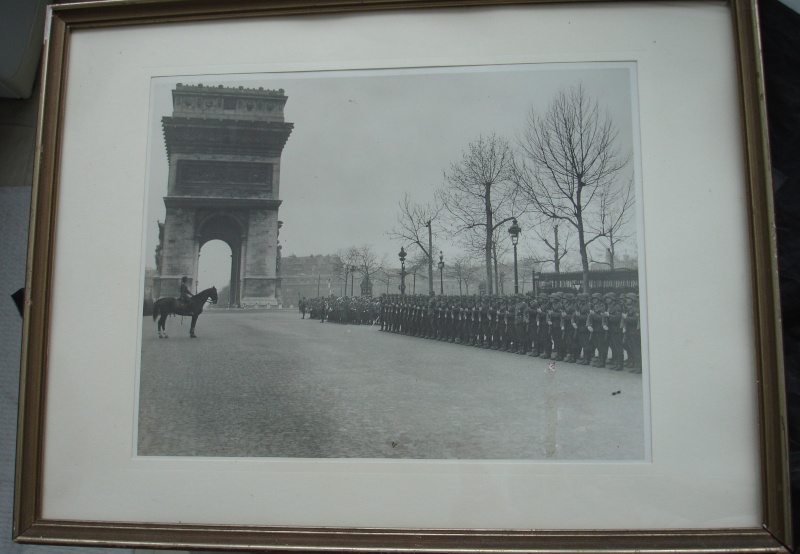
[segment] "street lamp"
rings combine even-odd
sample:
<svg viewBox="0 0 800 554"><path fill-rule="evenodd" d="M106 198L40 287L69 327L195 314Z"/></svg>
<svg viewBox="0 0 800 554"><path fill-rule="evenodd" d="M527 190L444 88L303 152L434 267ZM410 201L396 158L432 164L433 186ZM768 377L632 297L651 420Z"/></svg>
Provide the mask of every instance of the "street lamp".
<svg viewBox="0 0 800 554"><path fill-rule="evenodd" d="M350 269L351 287L350 296L352 297L354 293L354 273L356 269L356 266L352 265L351 265ZM345 286L346 288L346 283Z"/></svg>
<svg viewBox="0 0 800 554"><path fill-rule="evenodd" d="M510 234L514 252L514 272L515 294L519 294L518 279L517 252L517 246L521 229L518 224L515 217L512 221L512 226L508 230L509 234Z"/></svg>
<svg viewBox="0 0 800 554"><path fill-rule="evenodd" d="M539 282L541 277L541 273L534 270L533 275L534 294L534 298L538 298L538 294Z"/></svg>
<svg viewBox="0 0 800 554"><path fill-rule="evenodd" d="M440 250L440 253L438 267L440 271L440 295L443 295L443 269L445 265L443 261L443 254Z"/></svg>
<svg viewBox="0 0 800 554"><path fill-rule="evenodd" d="M433 272L432 251L432 220L428 220L426 224L428 231L428 250L427 254L428 262L428 271L429 293L430 296L434 296Z"/></svg>
<svg viewBox="0 0 800 554"><path fill-rule="evenodd" d="M405 283L404 281L406 273L405 270L405 265L406 253L403 247L401 245L401 249L399 253L399 257L401 264L401 280L400 289L401 295L405 295Z"/></svg>

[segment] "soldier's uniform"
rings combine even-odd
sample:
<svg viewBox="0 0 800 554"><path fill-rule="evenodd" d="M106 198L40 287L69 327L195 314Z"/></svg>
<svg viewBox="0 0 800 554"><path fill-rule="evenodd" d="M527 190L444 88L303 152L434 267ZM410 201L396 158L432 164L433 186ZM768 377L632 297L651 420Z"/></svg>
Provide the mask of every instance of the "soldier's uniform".
<svg viewBox="0 0 800 554"><path fill-rule="evenodd" d="M431 339L435 338L435 300L432 296L428 301L426 310L425 315L425 339Z"/></svg>
<svg viewBox="0 0 800 554"><path fill-rule="evenodd" d="M556 292L551 295L551 308L549 312L550 329L553 346L553 350L551 354L551 359L558 361L564 360L564 330L562 326L562 301L563 303L562 293Z"/></svg>
<svg viewBox="0 0 800 554"><path fill-rule="evenodd" d="M550 329L551 325L549 316L550 306L549 296L545 293L541 293L537 314L538 333L539 343L538 351L540 358L550 358L552 353L552 342Z"/></svg>
<svg viewBox="0 0 800 554"><path fill-rule="evenodd" d="M534 351L533 340L535 311L534 308L534 302L531 296L525 299L525 308L523 313L524 329L524 347L527 355L533 355Z"/></svg>
<svg viewBox="0 0 800 554"><path fill-rule="evenodd" d="M462 318L463 312L463 308L462 301L458 300L455 304L453 310L453 333L454 343L461 344L463 339Z"/></svg>
<svg viewBox="0 0 800 554"><path fill-rule="evenodd" d="M629 293L625 296L626 304L626 312L623 319L624 323L624 346L628 353L629 366L631 373L642 373L640 322L640 317L638 296L634 293Z"/></svg>
<svg viewBox="0 0 800 554"><path fill-rule="evenodd" d="M525 311L527 306L522 295L517 295L514 310L514 322L515 326L513 335L514 349L517 354L523 355L527 353L527 346L525 338L526 332Z"/></svg>
<svg viewBox="0 0 800 554"><path fill-rule="evenodd" d="M607 320L609 345L611 352L608 368L617 371L622 370L624 361L623 343L622 308L615 293L610 292L605 295L606 309L608 316Z"/></svg>
<svg viewBox="0 0 800 554"><path fill-rule="evenodd" d="M593 360L591 365L601 368L605 367L608 354L607 332L608 330L606 308L602 295L595 292L592 296L591 332L593 349L596 350L596 356Z"/></svg>
<svg viewBox="0 0 800 554"><path fill-rule="evenodd" d="M497 299L493 298L487 310L486 316L488 321L489 332L490 336L488 341L490 349L497 350L500 348L499 335L499 308Z"/></svg>
<svg viewBox="0 0 800 554"><path fill-rule="evenodd" d="M476 308L477 322L477 331L476 346L483 347L491 347L488 345L489 325L488 314L489 302L488 298L484 298L480 305Z"/></svg>
<svg viewBox="0 0 800 554"><path fill-rule="evenodd" d="M569 363L575 363L580 355L580 346L577 336L577 329L576 306L575 295L571 293L565 293L562 308L562 326L564 334L565 351L564 360Z"/></svg>
<svg viewBox="0 0 800 554"><path fill-rule="evenodd" d="M476 312L477 310L476 306L478 302L477 298L470 301L465 320L467 336L466 345L470 346L474 346L477 335L477 316Z"/></svg>
<svg viewBox="0 0 800 554"><path fill-rule="evenodd" d="M487 339L488 347L494 350L499 350L501 347L501 330L500 330L502 311L502 305L498 296L492 296L489 301L489 305L485 313L485 318L487 319L488 335Z"/></svg>
<svg viewBox="0 0 800 554"><path fill-rule="evenodd" d="M501 306L500 328L501 351L506 352L510 351L512 347L512 334L514 325L513 306L509 304L508 299L502 299Z"/></svg>
<svg viewBox="0 0 800 554"><path fill-rule="evenodd" d="M591 296L587 293L579 293L577 296L577 305L575 311L575 321L577 326L576 333L580 351L579 357L577 359L577 363L581 365L590 365L594 352L592 344L591 335L588 326L591 325L590 317L591 305Z"/></svg>

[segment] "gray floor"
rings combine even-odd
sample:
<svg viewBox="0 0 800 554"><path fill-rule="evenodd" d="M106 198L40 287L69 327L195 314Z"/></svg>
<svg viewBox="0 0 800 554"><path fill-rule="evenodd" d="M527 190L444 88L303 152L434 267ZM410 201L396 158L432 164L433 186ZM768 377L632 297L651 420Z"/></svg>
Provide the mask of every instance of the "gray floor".
<svg viewBox="0 0 800 554"><path fill-rule="evenodd" d="M343 325L302 318L293 310L259 312L207 309L197 321L197 339L188 338L188 322L178 317L168 320L169 340L158 339L153 318L143 320L139 425L139 454L163 456L215 456L349 458L563 460L643 460L645 455L642 375L553 361L554 372L548 371L549 360L382 332L377 325Z"/></svg>

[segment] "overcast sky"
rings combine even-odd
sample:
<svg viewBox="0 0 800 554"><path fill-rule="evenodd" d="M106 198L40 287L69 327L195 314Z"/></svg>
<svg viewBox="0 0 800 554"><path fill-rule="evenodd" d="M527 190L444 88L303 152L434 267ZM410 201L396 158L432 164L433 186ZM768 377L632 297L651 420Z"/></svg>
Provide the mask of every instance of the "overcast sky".
<svg viewBox="0 0 800 554"><path fill-rule="evenodd" d="M283 256L333 253L349 246L369 244L395 262L401 243L386 236L397 220L398 204L407 192L416 203L432 202L435 189L443 184L443 172L460 159L469 142L494 133L513 142L531 108L542 112L558 91L581 84L609 113L618 128L621 150L638 152L633 133L632 65L599 63L594 64L540 64L421 69L405 69L159 78L153 82L150 139L146 266L152 266L157 237L157 221L163 221L168 169L160 120L172 112L171 92L176 83L284 89L286 95L285 120L295 124L282 155L280 188ZM200 284L222 288L228 281L230 249L213 241L202 248ZM438 240L446 259L461 252L456 241ZM519 245L533 238L523 232Z"/></svg>

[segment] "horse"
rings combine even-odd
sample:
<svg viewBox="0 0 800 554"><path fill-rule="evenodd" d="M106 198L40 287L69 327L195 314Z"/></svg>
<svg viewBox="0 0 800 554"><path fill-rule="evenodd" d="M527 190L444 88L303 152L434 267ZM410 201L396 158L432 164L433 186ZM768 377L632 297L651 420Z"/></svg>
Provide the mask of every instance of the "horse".
<svg viewBox="0 0 800 554"><path fill-rule="evenodd" d="M165 323L168 316L172 314L191 317L190 338L197 338L195 331L196 322L206 303L211 303L216 304L218 300L217 290L214 286L193 296L191 300L187 304L174 297L162 297L155 301L153 308L153 318L154 322L160 315L158 322L158 334L159 338L168 338L165 328Z"/></svg>

